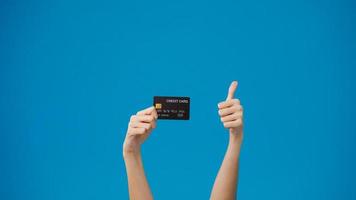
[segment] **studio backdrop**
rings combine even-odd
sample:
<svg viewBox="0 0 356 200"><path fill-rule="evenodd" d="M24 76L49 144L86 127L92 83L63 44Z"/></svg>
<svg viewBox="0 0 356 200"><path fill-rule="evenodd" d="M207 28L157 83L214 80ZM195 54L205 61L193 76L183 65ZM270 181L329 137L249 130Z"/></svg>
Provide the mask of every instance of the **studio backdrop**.
<svg viewBox="0 0 356 200"><path fill-rule="evenodd" d="M31 200L128 199L127 179L122 154L122 146L130 115L153 104L153 96L190 96L190 119L185 121L158 121L157 127L142 148L145 169L154 197L159 200L208 199L228 141L228 132L221 124L217 111L217 103L224 100L231 80L239 80L239 86L236 95L244 106L244 141L241 153L238 192L239 199L307 200L356 199L356 70L356 2L349 0L301 1L263 0L243 1L169 1L65 0L59 1L21 0L15 1L1 0L0 8L0 200Z"/></svg>

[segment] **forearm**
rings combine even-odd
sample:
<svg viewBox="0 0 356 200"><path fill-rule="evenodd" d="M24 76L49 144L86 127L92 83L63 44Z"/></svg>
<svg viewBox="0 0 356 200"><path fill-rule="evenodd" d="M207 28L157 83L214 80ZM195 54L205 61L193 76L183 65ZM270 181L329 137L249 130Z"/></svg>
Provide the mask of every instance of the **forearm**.
<svg viewBox="0 0 356 200"><path fill-rule="evenodd" d="M210 200L229 200L236 199L237 184L238 176L239 159L242 140L242 138L237 138L230 134L230 138L228 146L221 166L215 181L211 195Z"/></svg>
<svg viewBox="0 0 356 200"><path fill-rule="evenodd" d="M126 135L123 145L123 155L125 162L128 181L129 195L131 200L152 200L153 198L145 174L142 160L141 155L141 145L147 138L150 134L152 130L156 127L157 113L154 107L152 106L148 108L140 111L130 117L130 121L128 125L128 129Z"/></svg>
<svg viewBox="0 0 356 200"><path fill-rule="evenodd" d="M129 153L124 153L124 157L126 168L128 180L129 194L131 200L152 200L153 198L152 194L149 187L145 174L142 160L141 155L140 153L135 154Z"/></svg>

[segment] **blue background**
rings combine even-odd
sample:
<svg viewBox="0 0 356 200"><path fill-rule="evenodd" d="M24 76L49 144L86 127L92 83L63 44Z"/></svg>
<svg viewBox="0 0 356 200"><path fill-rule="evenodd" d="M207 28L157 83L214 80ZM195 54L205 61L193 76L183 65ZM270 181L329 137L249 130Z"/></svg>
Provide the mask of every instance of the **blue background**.
<svg viewBox="0 0 356 200"><path fill-rule="evenodd" d="M356 199L356 122L356 78L356 3L350 0L301 1L263 0L241 1L71 1L20 1L1 0L0 8L0 199L128 199L125 169L121 150L129 116L139 110L151 105L153 95L191 96L191 121L159 121L158 127L143 146L145 168L155 199L208 199L213 182L224 154L228 137L217 116L217 103L225 99L230 82L236 79L240 82L237 94L245 108L245 139L242 152L239 182L239 199Z"/></svg>

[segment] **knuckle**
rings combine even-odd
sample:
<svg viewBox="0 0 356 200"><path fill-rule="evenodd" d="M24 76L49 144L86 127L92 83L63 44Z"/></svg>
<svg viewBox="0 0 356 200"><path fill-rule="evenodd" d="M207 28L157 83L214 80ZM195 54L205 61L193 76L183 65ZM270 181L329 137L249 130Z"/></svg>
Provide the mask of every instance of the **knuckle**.
<svg viewBox="0 0 356 200"><path fill-rule="evenodd" d="M135 120L136 116L135 115L131 115L130 120L131 121Z"/></svg>
<svg viewBox="0 0 356 200"><path fill-rule="evenodd" d="M152 124L147 124L147 129L151 129L152 128Z"/></svg>
<svg viewBox="0 0 356 200"><path fill-rule="evenodd" d="M132 128L130 127L128 127L127 131L127 135L130 135L132 131Z"/></svg>
<svg viewBox="0 0 356 200"><path fill-rule="evenodd" d="M235 109L236 111L240 111L241 108L240 105L235 105Z"/></svg>
<svg viewBox="0 0 356 200"><path fill-rule="evenodd" d="M236 122L237 127L238 126L242 124L241 118L240 120L239 118Z"/></svg>
<svg viewBox="0 0 356 200"><path fill-rule="evenodd" d="M129 122L128 126L130 127L134 127L134 123L132 122L133 121Z"/></svg>
<svg viewBox="0 0 356 200"><path fill-rule="evenodd" d="M240 112L236 112L235 114L236 118L238 118L242 115L241 114Z"/></svg>
<svg viewBox="0 0 356 200"><path fill-rule="evenodd" d="M151 121L155 120L154 119L154 117L152 116L148 116L148 120Z"/></svg>

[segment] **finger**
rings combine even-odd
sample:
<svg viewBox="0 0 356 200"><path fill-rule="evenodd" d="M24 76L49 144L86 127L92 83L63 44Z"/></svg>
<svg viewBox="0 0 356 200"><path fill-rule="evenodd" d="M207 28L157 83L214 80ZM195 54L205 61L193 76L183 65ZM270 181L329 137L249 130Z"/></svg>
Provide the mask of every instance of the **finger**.
<svg viewBox="0 0 356 200"><path fill-rule="evenodd" d="M154 108L150 116L154 119L150 122L151 124L151 126L153 129L156 128L156 123L158 116L156 109Z"/></svg>
<svg viewBox="0 0 356 200"><path fill-rule="evenodd" d="M234 98L234 94L237 88L238 84L238 83L237 81L233 81L230 86L228 92L228 94L226 100L232 99Z"/></svg>
<svg viewBox="0 0 356 200"><path fill-rule="evenodd" d="M221 102L218 104L218 108L221 109L225 108L230 107L235 104L240 104L240 103L239 99L232 99L225 101Z"/></svg>
<svg viewBox="0 0 356 200"><path fill-rule="evenodd" d="M158 117L157 111L156 110L154 106L153 108L153 112L152 110L151 116L152 114L154 118L157 119Z"/></svg>
<svg viewBox="0 0 356 200"><path fill-rule="evenodd" d="M241 119L236 119L238 120L227 122L225 122L224 125L225 128L235 128L241 125L242 121Z"/></svg>
<svg viewBox="0 0 356 200"><path fill-rule="evenodd" d="M155 118L151 115L139 115L135 118L137 118L137 121L144 122L148 122L149 123L155 120Z"/></svg>
<svg viewBox="0 0 356 200"><path fill-rule="evenodd" d="M158 115L156 110L153 106L153 109L150 115L143 115L141 116L148 119L146 120L145 121L145 122L149 122L151 124L151 128L156 128L156 121L158 117Z"/></svg>
<svg viewBox="0 0 356 200"><path fill-rule="evenodd" d="M234 113L230 115L228 115L226 116L221 118L221 121L224 122L228 122L236 120L242 117L242 114L240 113Z"/></svg>
<svg viewBox="0 0 356 200"><path fill-rule="evenodd" d="M146 133L146 129L144 128L130 128L129 133L129 135L138 135L145 134Z"/></svg>
<svg viewBox="0 0 356 200"><path fill-rule="evenodd" d="M150 107L145 109L138 112L137 111L137 115L150 115L154 109L154 107L152 106Z"/></svg>
<svg viewBox="0 0 356 200"><path fill-rule="evenodd" d="M143 128L147 130L149 130L151 128L151 124L150 123L136 122L132 122L134 123L130 123L130 127L135 128Z"/></svg>
<svg viewBox="0 0 356 200"><path fill-rule="evenodd" d="M131 115L130 120L130 122L134 122L137 121L137 116L135 115Z"/></svg>
<svg viewBox="0 0 356 200"><path fill-rule="evenodd" d="M229 115L238 111L238 107L237 106L233 106L228 108L222 109L221 109L218 111L220 116L223 117Z"/></svg>

